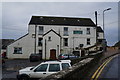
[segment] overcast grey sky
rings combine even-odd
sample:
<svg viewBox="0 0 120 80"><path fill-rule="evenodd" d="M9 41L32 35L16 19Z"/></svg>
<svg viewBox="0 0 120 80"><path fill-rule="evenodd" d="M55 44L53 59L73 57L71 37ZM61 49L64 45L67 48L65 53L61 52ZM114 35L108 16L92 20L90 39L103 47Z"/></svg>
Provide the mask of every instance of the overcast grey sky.
<svg viewBox="0 0 120 80"><path fill-rule="evenodd" d="M3 2L2 5L2 38L7 38L16 39L22 36L28 32L28 24L32 15L39 16L44 15L61 16L81 17L84 18L90 18L95 22L94 12L97 11L98 11L98 26L99 24L102 28L102 14L103 10L109 8L109 7L113 9L105 12L105 36L108 42L108 45L112 45L116 42L118 41L118 3L116 2Z"/></svg>

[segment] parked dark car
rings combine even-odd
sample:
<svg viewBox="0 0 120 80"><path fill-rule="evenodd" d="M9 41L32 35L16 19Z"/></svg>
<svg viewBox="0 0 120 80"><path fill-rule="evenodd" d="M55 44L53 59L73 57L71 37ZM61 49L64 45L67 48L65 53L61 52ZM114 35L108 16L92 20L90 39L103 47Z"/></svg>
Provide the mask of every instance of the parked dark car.
<svg viewBox="0 0 120 80"><path fill-rule="evenodd" d="M30 62L37 61L41 60L42 59L42 55L37 53L38 54L31 54L29 58Z"/></svg>
<svg viewBox="0 0 120 80"><path fill-rule="evenodd" d="M80 56L80 51L73 51L73 53L75 56L79 56L80 58L81 54Z"/></svg>
<svg viewBox="0 0 120 80"><path fill-rule="evenodd" d="M75 54L60 54L58 57L58 59L73 59L79 57L74 55Z"/></svg>

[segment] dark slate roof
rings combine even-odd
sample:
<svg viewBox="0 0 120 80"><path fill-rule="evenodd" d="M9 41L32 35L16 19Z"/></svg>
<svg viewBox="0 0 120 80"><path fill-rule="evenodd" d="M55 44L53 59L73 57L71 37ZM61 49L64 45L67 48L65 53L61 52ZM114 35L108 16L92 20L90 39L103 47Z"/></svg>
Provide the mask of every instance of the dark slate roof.
<svg viewBox="0 0 120 80"><path fill-rule="evenodd" d="M104 32L100 26L97 27L97 32Z"/></svg>
<svg viewBox="0 0 120 80"><path fill-rule="evenodd" d="M89 18L82 18L68 17L59 17L45 16L32 16L31 21L30 19L29 26L31 24L44 25L60 25L73 26L94 26L95 28L95 25L93 21Z"/></svg>
<svg viewBox="0 0 120 80"><path fill-rule="evenodd" d="M0 44L2 48L2 49L6 49L8 45L14 41L14 39L0 39Z"/></svg>

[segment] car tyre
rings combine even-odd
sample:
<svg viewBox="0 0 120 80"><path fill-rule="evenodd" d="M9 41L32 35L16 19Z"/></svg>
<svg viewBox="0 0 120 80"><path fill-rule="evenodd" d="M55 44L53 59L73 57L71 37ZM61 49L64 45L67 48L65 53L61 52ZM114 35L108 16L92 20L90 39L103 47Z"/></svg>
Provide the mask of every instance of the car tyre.
<svg viewBox="0 0 120 80"><path fill-rule="evenodd" d="M20 80L30 80L29 76L25 75L22 75L20 78Z"/></svg>

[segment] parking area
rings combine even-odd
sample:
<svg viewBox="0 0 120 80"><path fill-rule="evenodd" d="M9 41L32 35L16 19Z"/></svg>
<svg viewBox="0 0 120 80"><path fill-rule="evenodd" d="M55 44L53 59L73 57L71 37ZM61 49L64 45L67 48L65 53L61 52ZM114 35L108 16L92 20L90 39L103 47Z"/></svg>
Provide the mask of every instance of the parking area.
<svg viewBox="0 0 120 80"><path fill-rule="evenodd" d="M5 59L5 63L2 67L2 77L3 79L1 80L17 80L16 77L17 73L18 75L18 70L26 67L35 66L41 63L42 61L43 60L36 62L30 62L30 61L26 59L22 60L18 60L14 59L15 60L11 59Z"/></svg>

